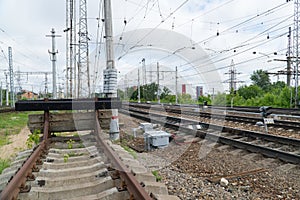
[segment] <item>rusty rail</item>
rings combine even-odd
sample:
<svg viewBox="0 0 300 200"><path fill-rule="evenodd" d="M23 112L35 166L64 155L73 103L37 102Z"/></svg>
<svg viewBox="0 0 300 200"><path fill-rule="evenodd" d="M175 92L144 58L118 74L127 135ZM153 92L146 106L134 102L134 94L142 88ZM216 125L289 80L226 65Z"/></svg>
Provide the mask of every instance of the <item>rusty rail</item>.
<svg viewBox="0 0 300 200"><path fill-rule="evenodd" d="M108 157L108 158L112 164L118 171L120 175L122 180L124 181L129 192L134 198L134 199L143 200L153 200L150 196L145 190L138 182L134 176L113 151L104 140L100 135L101 131L100 125L98 119L98 113L96 110L95 121L95 134L100 146L104 152Z"/></svg>
<svg viewBox="0 0 300 200"><path fill-rule="evenodd" d="M49 112L45 112L44 114L45 118L44 123L44 134L43 141L38 145L34 151L17 172L10 181L1 193L0 195L0 199L7 200L13 200L17 199L18 193L26 188L25 182L26 184L27 177L33 176L32 172L36 165L37 160L40 158L43 152L46 148L49 141L46 139L48 139L49 131Z"/></svg>

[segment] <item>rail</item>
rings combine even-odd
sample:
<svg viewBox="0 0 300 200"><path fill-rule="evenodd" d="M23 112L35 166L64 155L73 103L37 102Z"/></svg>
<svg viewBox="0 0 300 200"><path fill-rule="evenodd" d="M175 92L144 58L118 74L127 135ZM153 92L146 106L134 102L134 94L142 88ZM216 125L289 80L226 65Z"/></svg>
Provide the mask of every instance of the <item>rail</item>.
<svg viewBox="0 0 300 200"><path fill-rule="evenodd" d="M127 188L130 193L134 198L134 199L145 200L153 200L150 196L134 177L134 176L122 162L118 157L103 139L100 135L101 135L101 130L100 125L98 120L98 112L96 112L96 117L95 121L96 121L95 127L95 131L96 137L98 140L100 146L104 152L108 157L112 163L113 165L118 171L122 179L125 183Z"/></svg>
<svg viewBox="0 0 300 200"><path fill-rule="evenodd" d="M17 172L5 188L1 193L0 195L0 199L9 200L13 199L17 199L18 193L25 190L30 190L30 188L26 188L25 184L27 177L31 177L31 179L33 175L32 173L33 171L36 167L36 163L46 149L48 145L49 141L48 139L49 129L49 112L45 112L44 125L44 134L43 141L38 145L30 156L25 162L23 165Z"/></svg>

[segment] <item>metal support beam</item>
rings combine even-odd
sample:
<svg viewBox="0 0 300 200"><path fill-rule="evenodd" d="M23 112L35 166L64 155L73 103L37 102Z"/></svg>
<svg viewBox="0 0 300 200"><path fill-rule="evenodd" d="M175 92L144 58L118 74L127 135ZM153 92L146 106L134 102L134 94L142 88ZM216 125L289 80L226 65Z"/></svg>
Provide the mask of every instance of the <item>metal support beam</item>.
<svg viewBox="0 0 300 200"><path fill-rule="evenodd" d="M116 109L121 108L121 102L119 99L115 98L103 98L99 99L74 99L52 100L45 101L41 100L23 100L16 102L15 110L18 111L40 111L45 110L43 111L56 110L88 110L109 109Z"/></svg>

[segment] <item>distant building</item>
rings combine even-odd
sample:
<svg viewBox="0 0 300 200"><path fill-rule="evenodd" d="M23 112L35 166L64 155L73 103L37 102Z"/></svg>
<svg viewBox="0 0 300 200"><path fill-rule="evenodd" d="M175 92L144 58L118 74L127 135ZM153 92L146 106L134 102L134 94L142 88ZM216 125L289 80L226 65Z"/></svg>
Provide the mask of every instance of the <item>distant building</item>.
<svg viewBox="0 0 300 200"><path fill-rule="evenodd" d="M22 91L18 93L18 98L21 99L36 99L38 98L38 94L35 93L31 91L23 90Z"/></svg>
<svg viewBox="0 0 300 200"><path fill-rule="evenodd" d="M200 96L203 96L203 86L196 86L196 96L197 100Z"/></svg>
<svg viewBox="0 0 300 200"><path fill-rule="evenodd" d="M182 94L186 94L186 84L182 84Z"/></svg>

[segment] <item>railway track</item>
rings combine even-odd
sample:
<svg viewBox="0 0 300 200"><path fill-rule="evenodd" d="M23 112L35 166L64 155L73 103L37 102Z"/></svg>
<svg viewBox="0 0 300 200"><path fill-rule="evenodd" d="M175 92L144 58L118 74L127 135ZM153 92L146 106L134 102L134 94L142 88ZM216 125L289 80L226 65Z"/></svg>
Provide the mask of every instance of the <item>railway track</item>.
<svg viewBox="0 0 300 200"><path fill-rule="evenodd" d="M298 164L300 163L300 140L291 138L284 137L252 131L238 129L221 125L204 123L197 120L189 119L181 117L170 116L164 112L159 114L157 111L151 113L151 109L146 111L134 108L129 108L129 110L122 109L120 112L149 122L161 124L165 127L170 128L193 135L199 137L204 138L212 142L212 143L217 142L239 148L247 150L253 152L260 153L268 157L277 158L286 162ZM193 125L194 128L189 128Z"/></svg>
<svg viewBox="0 0 300 200"><path fill-rule="evenodd" d="M250 117L249 114L242 113L244 114L242 116L241 114L234 112L236 113L228 113L224 111L215 110L213 113L208 110L206 111L202 111L204 110L198 108L184 107L180 108L177 106L172 106L166 105L162 107L163 106L157 105L153 106L137 104L126 104L122 107L125 109L130 109L130 107L142 109L147 110L157 111L161 111L163 110L168 113L170 114L174 114L174 116L179 115L186 118L202 118L218 120L228 121L240 123L246 123L254 125L258 122L262 122L262 119L259 113L258 113L254 115L250 113ZM269 124L268 127L271 127L279 129L283 129L288 130L288 129L296 131L300 131L300 122L298 121L284 120L274 119L274 124ZM194 110L196 109L197 111Z"/></svg>
<svg viewBox="0 0 300 200"><path fill-rule="evenodd" d="M85 131L78 136L66 137L50 137L49 130L51 123L49 123L49 112L45 112L44 117L43 141L33 149L20 153L15 162L1 175L0 190L1 190L0 199L10 200L15 199L25 200L44 199L108 199L120 200L127 199L154 199L161 200L167 198L178 200L177 196L170 196L165 185L161 183L157 183L155 177L136 161L131 155L118 145L112 144L101 130L97 111L95 117L95 129L90 131Z"/></svg>
<svg viewBox="0 0 300 200"><path fill-rule="evenodd" d="M213 105L215 106L208 105L210 106L205 106L209 109L211 109L223 111L239 112L252 113L259 113L259 108L261 107L245 106L232 106L234 107L228 106L223 106ZM274 114L289 115L300 116L300 109L298 108L272 108L271 110ZM203 108L203 105L191 104L181 104L179 105L172 105L173 108L179 107L182 108L188 108L192 109L197 108ZM159 105L157 104L151 104L154 105Z"/></svg>

